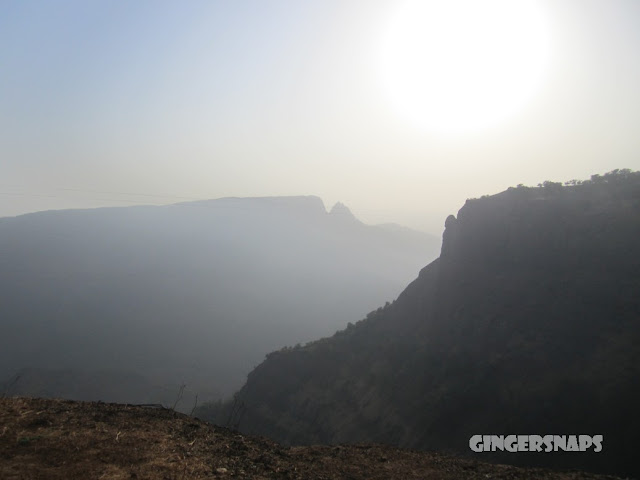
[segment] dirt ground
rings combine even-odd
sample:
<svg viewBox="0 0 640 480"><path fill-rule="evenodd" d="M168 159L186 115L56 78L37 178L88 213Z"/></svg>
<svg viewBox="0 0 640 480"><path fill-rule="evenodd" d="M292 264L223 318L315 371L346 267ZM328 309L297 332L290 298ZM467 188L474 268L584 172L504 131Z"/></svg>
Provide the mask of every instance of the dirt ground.
<svg viewBox="0 0 640 480"><path fill-rule="evenodd" d="M263 438L245 436L166 409L114 404L23 398L0 398L0 479L50 480L63 479L164 479L171 480L236 478L259 479L427 479L563 479L611 479L615 478L576 472L553 472L546 470L487 464L428 452L407 451L379 445L284 447Z"/></svg>

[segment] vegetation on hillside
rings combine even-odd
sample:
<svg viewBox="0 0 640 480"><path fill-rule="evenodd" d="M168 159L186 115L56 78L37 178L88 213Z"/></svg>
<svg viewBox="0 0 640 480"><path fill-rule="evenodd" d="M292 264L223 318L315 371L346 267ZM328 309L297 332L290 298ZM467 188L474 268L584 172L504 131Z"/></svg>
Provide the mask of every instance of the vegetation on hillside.
<svg viewBox="0 0 640 480"><path fill-rule="evenodd" d="M244 432L262 434L290 444L305 444L373 441L413 448L447 450L469 455L468 439L474 434L603 434L605 447L602 453L504 454L477 454L479 458L526 464L579 468L619 474L639 474L634 449L640 422L637 412L640 397L640 172L617 170L584 182L546 183L539 187L516 187L490 197L467 201L456 217L448 218L440 258L424 268L396 301L369 314L367 318L330 337L299 347L274 352L248 376L247 383L229 403L201 407L198 415L218 423L233 422Z"/></svg>
<svg viewBox="0 0 640 480"><path fill-rule="evenodd" d="M344 479L361 480L469 480L503 479L508 480L530 479L547 480L606 480L605 477L580 473L560 473L487 464L429 452L404 451L379 445L327 446L288 448L266 439L242 435L227 429L213 426L170 410L126 405L23 398L0 398L0 479L41 479L52 480L99 479L110 480L131 479L144 480L239 479L340 480Z"/></svg>

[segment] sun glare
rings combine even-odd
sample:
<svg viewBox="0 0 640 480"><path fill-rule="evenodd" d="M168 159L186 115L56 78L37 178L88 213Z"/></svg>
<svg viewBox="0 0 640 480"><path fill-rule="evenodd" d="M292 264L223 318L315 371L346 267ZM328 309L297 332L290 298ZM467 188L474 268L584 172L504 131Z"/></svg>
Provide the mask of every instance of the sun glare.
<svg viewBox="0 0 640 480"><path fill-rule="evenodd" d="M385 89L395 110L420 128L451 133L479 130L502 122L515 113L529 100L541 83L549 55L549 39L545 19L538 5L532 0L414 0L404 4L394 17L383 42L380 65L380 75Z"/></svg>

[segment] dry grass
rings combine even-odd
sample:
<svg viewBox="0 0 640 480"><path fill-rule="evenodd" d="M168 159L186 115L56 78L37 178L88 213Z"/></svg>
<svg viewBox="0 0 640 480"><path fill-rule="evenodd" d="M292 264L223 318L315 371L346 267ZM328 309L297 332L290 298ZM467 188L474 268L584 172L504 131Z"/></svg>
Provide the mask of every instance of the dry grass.
<svg viewBox="0 0 640 480"><path fill-rule="evenodd" d="M286 448L263 438L248 437L166 409L153 409L126 405L23 398L2 398L0 402L0 478L4 480L16 479L45 480L97 479L112 480L137 479L155 479L178 480L226 478L345 479L519 479L530 478L559 480L613 478L579 473L555 473L538 469L522 469L509 466L485 464L426 452L405 451L378 445L297 447Z"/></svg>

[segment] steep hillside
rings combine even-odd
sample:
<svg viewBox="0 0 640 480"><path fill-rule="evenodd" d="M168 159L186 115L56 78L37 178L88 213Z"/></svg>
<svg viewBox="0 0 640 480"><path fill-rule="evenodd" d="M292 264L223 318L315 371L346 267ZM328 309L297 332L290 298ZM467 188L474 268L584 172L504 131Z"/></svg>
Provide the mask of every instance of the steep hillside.
<svg viewBox="0 0 640 480"><path fill-rule="evenodd" d="M378 445L366 445L331 447L323 446L288 448L262 438L245 436L221 427L216 427L169 410L126 405L19 398L1 398L0 403L0 476L3 480L32 479L60 480L89 479L161 479L165 480L233 478L243 479L358 480L392 479L405 480L447 480L472 479L604 480L614 478L572 472L560 473L486 464L433 453L404 451Z"/></svg>
<svg viewBox="0 0 640 480"><path fill-rule="evenodd" d="M640 392L640 174L621 171L568 187L548 182L541 188L516 187L497 195L468 201L458 214L447 219L440 258L426 266L395 302L370 313L367 318L329 337L302 347L275 351L249 375L247 383L229 404L201 408L199 415L219 422L231 417L243 432L266 435L289 444L333 443L370 441L423 449L447 450L470 455L469 438L475 434L604 435L604 450L599 453L479 453L475 457L513 463L589 469L596 471L640 475L636 460Z"/></svg>
<svg viewBox="0 0 640 480"><path fill-rule="evenodd" d="M64 397L87 400L173 403L183 382L187 385L180 407L190 410L198 393L200 402L231 394L245 379L248 372L271 350L317 338L344 327L357 313L376 307L380 298L394 298L425 261L437 256L437 239L417 232L393 231L360 223L343 205L328 213L318 197L275 197L271 198L231 198L158 207L138 207L53 211L0 219L0 392Z"/></svg>

